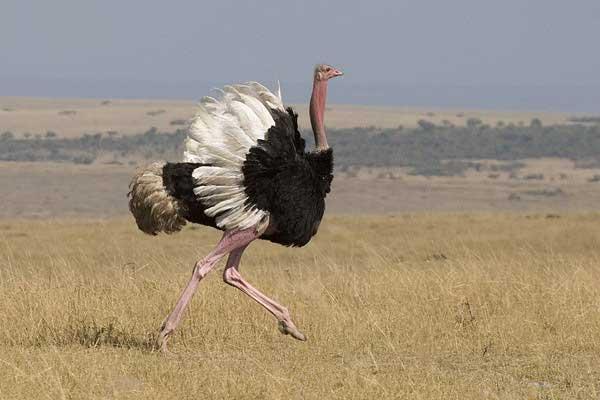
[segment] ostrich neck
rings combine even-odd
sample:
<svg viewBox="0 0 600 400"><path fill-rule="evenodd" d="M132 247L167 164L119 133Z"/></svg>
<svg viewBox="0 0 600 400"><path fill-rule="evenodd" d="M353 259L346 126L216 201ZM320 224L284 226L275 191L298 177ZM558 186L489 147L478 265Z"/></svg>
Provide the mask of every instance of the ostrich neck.
<svg viewBox="0 0 600 400"><path fill-rule="evenodd" d="M314 136L316 149L320 152L329 148L327 141L324 124L324 116L327 91L327 80L320 80L315 78L310 102L310 118Z"/></svg>

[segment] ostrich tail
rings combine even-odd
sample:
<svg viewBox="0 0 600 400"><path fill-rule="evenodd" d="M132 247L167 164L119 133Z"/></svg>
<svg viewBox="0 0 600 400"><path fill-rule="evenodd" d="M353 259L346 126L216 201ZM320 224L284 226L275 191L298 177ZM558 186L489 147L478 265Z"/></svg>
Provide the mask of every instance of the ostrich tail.
<svg viewBox="0 0 600 400"><path fill-rule="evenodd" d="M132 179L129 185L129 208L135 219L138 227L142 231L151 235L155 235L160 232L164 232L168 234L180 231L187 221L180 214L181 207L178 201L167 190L163 181L163 168L166 162L158 161L139 169Z"/></svg>

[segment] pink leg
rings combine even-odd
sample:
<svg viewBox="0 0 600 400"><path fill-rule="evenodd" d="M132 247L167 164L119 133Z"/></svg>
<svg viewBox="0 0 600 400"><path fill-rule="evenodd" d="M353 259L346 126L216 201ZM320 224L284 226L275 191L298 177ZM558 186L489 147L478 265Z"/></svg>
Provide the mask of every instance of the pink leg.
<svg viewBox="0 0 600 400"><path fill-rule="evenodd" d="M214 267L221 258L228 253L240 248L244 248L252 241L261 235L253 228L232 232L225 232L222 238L214 250L209 253L206 257L196 263L191 277L187 285L182 293L173 310L166 319L163 324L158 338L157 343L161 351L167 352L167 341L178 325L181 319L183 313L196 290L200 282Z"/></svg>
<svg viewBox="0 0 600 400"><path fill-rule="evenodd" d="M278 321L279 330L284 334L289 334L296 339L304 341L306 338L296 327L292 321L288 310L262 293L257 289L248 283L241 275L239 271L239 265L241 258L243 252L247 246L243 246L233 250L230 254L224 271L223 278L226 283L237 288L249 296L261 305L274 316Z"/></svg>

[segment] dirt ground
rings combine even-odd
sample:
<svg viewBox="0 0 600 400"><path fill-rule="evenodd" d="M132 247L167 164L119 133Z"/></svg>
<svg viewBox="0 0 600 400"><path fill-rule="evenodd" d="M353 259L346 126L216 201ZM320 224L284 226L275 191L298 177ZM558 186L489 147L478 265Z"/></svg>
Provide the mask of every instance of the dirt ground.
<svg viewBox="0 0 600 400"><path fill-rule="evenodd" d="M334 180L332 192L327 200L328 213L339 214L372 214L427 211L459 212L482 211L519 211L560 212L596 210L600 201L600 182L588 182L599 170L574 169L572 161L548 159L526 161L526 166L513 176L506 172L495 174L471 171L463 177L440 177L430 178L408 175L403 169L361 169L345 173L337 172ZM128 183L136 167L112 165L82 165L55 163L22 163L0 162L0 218L94 217L109 217L127 214L127 199ZM525 177L542 173L543 179L525 179ZM484 165L496 162L483 160Z"/></svg>

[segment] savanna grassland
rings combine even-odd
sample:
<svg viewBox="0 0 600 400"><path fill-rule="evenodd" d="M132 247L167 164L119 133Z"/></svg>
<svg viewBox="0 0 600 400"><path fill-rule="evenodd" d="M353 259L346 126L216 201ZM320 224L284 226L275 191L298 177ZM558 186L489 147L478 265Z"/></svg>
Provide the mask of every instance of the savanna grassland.
<svg viewBox="0 0 600 400"><path fill-rule="evenodd" d="M168 358L152 350L157 330L188 278L195 259L206 254L219 237L217 232L191 227L174 236L147 237L137 231L131 218L85 219L1 220L0 228L0 398L5 399L179 399L192 398L215 399L398 399L588 399L600 397L600 217L597 213L553 214L423 213L380 216L328 216L317 237L305 248L289 249L262 242L251 245L243 260L241 270L248 280L286 305L309 341L300 343L278 333L274 319L246 296L223 283L218 269L205 279L170 346L176 354Z"/></svg>
<svg viewBox="0 0 600 400"><path fill-rule="evenodd" d="M303 249L287 249L263 241L252 244L242 260L242 273L250 282L289 308L294 322L309 338L302 343L280 334L273 318L246 296L223 283L218 268L205 279L170 344L174 355L164 356L153 349L158 329L189 277L194 261L210 252L220 233L191 225L175 236L148 237L137 230L127 211L127 185L136 168L155 159L179 160L187 121L195 112L192 101L0 98L0 399L442 399L600 399L600 150L600 117L549 113L507 113L461 110L424 110L395 107L332 106L327 111L328 128L336 156L335 179L319 234ZM306 107L300 105L300 126L308 127Z"/></svg>

